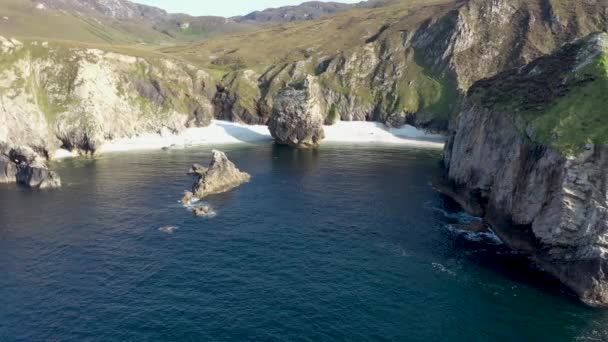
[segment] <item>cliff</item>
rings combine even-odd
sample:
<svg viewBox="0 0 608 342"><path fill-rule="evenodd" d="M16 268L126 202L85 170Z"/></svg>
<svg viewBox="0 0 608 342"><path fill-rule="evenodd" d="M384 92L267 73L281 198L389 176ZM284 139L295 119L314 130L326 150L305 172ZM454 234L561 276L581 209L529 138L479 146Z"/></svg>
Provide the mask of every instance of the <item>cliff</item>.
<svg viewBox="0 0 608 342"><path fill-rule="evenodd" d="M573 2L558 0L466 0L387 1L387 7L350 10L329 18L281 26L209 40L204 43L154 51L142 49L110 47L94 48L78 43L1 39L0 72L0 119L7 123L0 130L0 140L15 145L28 145L45 155L59 146L89 152L95 151L103 141L148 132L176 132L186 127L206 125L212 117L253 124L267 124L272 114L275 101L281 90L310 79L319 86L318 106L326 123L330 124L340 120L363 120L383 122L393 127L407 123L434 131L445 132L449 121L459 109L464 94L475 81L524 64L572 40L608 27L607 3L600 1Z"/></svg>
<svg viewBox="0 0 608 342"><path fill-rule="evenodd" d="M464 95L475 81L493 76L502 71L523 65L573 40L594 32L608 29L608 5L602 1L577 2L552 0L495 0L441 1L401 1L395 5L379 9L352 11L306 25L285 26L214 40L176 52L186 58L197 55L197 61L209 66L232 69L221 83L221 96L216 98L219 116L245 122L267 123L274 99L282 87L300 83L308 76L315 76L322 89L325 115L330 123L333 119L379 121L396 127L407 123L437 131L445 131L452 116L457 113ZM259 53L267 48L271 55ZM202 57L207 55L213 56L212 61Z"/></svg>
<svg viewBox="0 0 608 342"><path fill-rule="evenodd" d="M0 123L0 140L11 145L27 145L47 156L61 146L68 149L94 152L104 140L132 136L146 132L177 132L189 126L204 126L210 122L213 112L211 101L215 88L213 81L208 74L188 64L154 56L137 57L59 43L37 42L24 42L0 37Z"/></svg>
<svg viewBox="0 0 608 342"><path fill-rule="evenodd" d="M471 88L462 111L451 127L452 132L445 150L444 162L449 185L446 192L454 197L469 211L486 219L502 239L513 248L527 254L541 267L555 276L568 286L587 304L608 306L608 152L608 97L608 33L595 34L564 47L553 55L540 58L521 68L502 73L493 78L478 82Z"/></svg>

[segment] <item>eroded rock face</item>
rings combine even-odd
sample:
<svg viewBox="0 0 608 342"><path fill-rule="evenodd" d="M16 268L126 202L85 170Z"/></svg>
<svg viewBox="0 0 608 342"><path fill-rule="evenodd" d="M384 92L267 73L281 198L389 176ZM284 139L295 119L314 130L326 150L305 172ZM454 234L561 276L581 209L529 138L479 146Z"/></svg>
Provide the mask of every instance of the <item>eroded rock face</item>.
<svg viewBox="0 0 608 342"><path fill-rule="evenodd" d="M16 181L17 169L15 164L8 157L4 155L0 155L0 183L13 183Z"/></svg>
<svg viewBox="0 0 608 342"><path fill-rule="evenodd" d="M501 239L513 248L530 256L543 268L555 276L572 289L584 302L594 305L608 306L608 195L606 187L608 183L608 147L589 145L584 153L571 159L548 147L536 144L530 144L528 139L514 123L513 116L503 113L490 113L473 107L461 114L455 133L446 147L444 160L448 178L452 186L449 194L471 212L487 219Z"/></svg>
<svg viewBox="0 0 608 342"><path fill-rule="evenodd" d="M8 149L5 144L0 150L0 179L0 183L18 183L31 188L46 189L61 187L61 181L58 174L49 170L44 159L29 147L21 146ZM3 148L5 152L1 151Z"/></svg>
<svg viewBox="0 0 608 342"><path fill-rule="evenodd" d="M592 69L594 60L601 57L588 51L601 51L608 36L604 34L565 47L555 55L542 58L527 66L476 84L465 105L465 109L453 124L451 136L445 148L444 160L449 187L446 192L462 204L465 209L486 219L500 238L511 247L529 256L543 269L555 276L576 293L587 304L608 307L608 146L597 137L579 140L580 149L563 149L574 144L574 140L565 140L567 135L581 137L594 132L587 130L577 131L578 127L570 126L568 131L539 138L538 117L547 120L556 115L564 115L563 111L547 110L577 94L588 91L602 77L607 78L608 74L602 74L601 64ZM608 103L601 97L583 113L578 113L577 119L581 127L590 127L589 120L595 125L602 125L590 113L607 107ZM504 106L505 97L514 100L515 105ZM596 144L584 144L584 140L594 140ZM495 93L506 90L511 92L501 94ZM556 83L561 87L549 87ZM528 121L531 116L537 119Z"/></svg>
<svg viewBox="0 0 608 342"><path fill-rule="evenodd" d="M299 87L287 87L281 90L274 101L273 113L268 126L271 133L277 144L286 145L302 148L316 147L325 136L323 126L325 119L319 97L319 87L315 82L313 77L309 76Z"/></svg>
<svg viewBox="0 0 608 342"><path fill-rule="evenodd" d="M208 168L204 168L197 164L194 164L189 174L198 176L198 178L193 187L192 193L187 193L182 202L186 204L191 202L196 199L201 199L211 195L217 194L229 191L249 181L251 177L249 174L240 171L227 157L223 152L216 150L212 150L213 156Z"/></svg>
<svg viewBox="0 0 608 342"><path fill-rule="evenodd" d="M210 75L191 65L166 59L136 57L93 49L71 48L55 43L41 44L37 42L13 43L5 39L0 39L1 48L8 59L0 66L0 87L8 89L0 95L1 104L0 109L0 140L15 146L29 146L38 151L45 151L50 155L59 147L93 154L107 140L137 136L142 133L179 132L188 127L208 125L213 117L213 107L211 100L215 92L215 84Z"/></svg>

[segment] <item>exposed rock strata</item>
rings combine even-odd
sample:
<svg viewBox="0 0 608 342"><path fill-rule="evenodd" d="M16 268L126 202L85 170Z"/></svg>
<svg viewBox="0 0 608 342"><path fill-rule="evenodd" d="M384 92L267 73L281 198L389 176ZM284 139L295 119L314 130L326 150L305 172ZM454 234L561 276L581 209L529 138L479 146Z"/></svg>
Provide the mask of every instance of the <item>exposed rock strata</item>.
<svg viewBox="0 0 608 342"><path fill-rule="evenodd" d="M323 124L325 119L322 111L322 107L319 98L319 88L313 77L308 77L302 84L295 87L287 87L281 90L274 101L273 113L269 123L269 130L277 144L307 148L317 146L325 136L323 128Z"/></svg>
<svg viewBox="0 0 608 342"><path fill-rule="evenodd" d="M608 99L583 96L586 102L597 101L576 116L580 126L569 125L566 133L560 125L552 129L554 134L545 136L542 132L553 115L551 108L563 101L574 101L577 94L591 94L608 80L608 70L602 62L608 55L608 34L588 38L560 50L556 55L540 59L522 69L511 71L475 85L460 116L454 123L453 132L446 146L444 158L447 178L450 184L447 192L473 213L483 217L492 224L494 231L511 247L528 255L542 267L569 287L585 302L592 305L608 306L608 145L605 136L593 136L592 125L606 125L591 116L595 109L605 110L608 106ZM579 149L563 149L573 146L572 136L579 137ZM585 144L585 135L593 139L597 144Z"/></svg>
<svg viewBox="0 0 608 342"><path fill-rule="evenodd" d="M239 170L227 157L223 152L214 149L212 159L207 169L195 163L188 174L197 176L197 181L194 183L192 192L186 193L181 203L188 204L195 200L202 199L208 196L229 191L249 181L250 175Z"/></svg>
<svg viewBox="0 0 608 342"><path fill-rule="evenodd" d="M462 99L472 84L481 79L493 76L505 70L521 66L545 54L551 53L564 44L596 31L605 31L608 27L608 2L595 0L583 2L532 0L468 0L417 7L400 19L386 23L375 33L356 46L334 53L310 49L301 60L277 63L269 66L257 79L250 79L246 91L241 93L233 84L235 79L242 78L242 71L231 72L222 83L226 85L216 98L216 103L225 103L222 118L236 117L245 122L252 119L259 124L268 121L277 93L287 85L301 82L309 75L316 75L320 88L320 99L327 104L322 110L328 124L339 118L344 121L378 121L393 126L400 126L407 123L434 131L446 132L450 117L457 112ZM237 105L237 111L231 110L233 103L239 103L242 96L247 106ZM252 88L257 83L258 89Z"/></svg>
<svg viewBox="0 0 608 342"><path fill-rule="evenodd" d="M208 74L184 63L155 57L135 57L93 49L68 47L61 44L30 42L23 43L8 39L0 38L0 46L3 52L0 59L0 140L13 145L27 145L50 156L58 147L86 152L95 152L104 141L146 133L166 131L177 132L191 126L207 126L213 115L211 100L215 91L214 83Z"/></svg>

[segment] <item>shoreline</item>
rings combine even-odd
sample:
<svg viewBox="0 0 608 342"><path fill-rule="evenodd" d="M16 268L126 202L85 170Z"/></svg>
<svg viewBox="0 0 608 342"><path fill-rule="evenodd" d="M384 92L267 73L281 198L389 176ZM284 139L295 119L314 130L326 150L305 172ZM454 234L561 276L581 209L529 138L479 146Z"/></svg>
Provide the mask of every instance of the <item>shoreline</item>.
<svg viewBox="0 0 608 342"><path fill-rule="evenodd" d="M209 126L205 127L189 128L177 134L168 134L146 133L136 137L115 139L107 142L99 149L99 153L173 149L179 149L197 146L260 143L274 141L266 125L250 125L218 120L213 120ZM437 149L442 149L446 138L441 135L427 133L412 126L407 125L400 128L388 128L383 124L375 122L352 121L350 122L340 122L330 126L324 126L326 136L322 143L385 144L410 146ZM53 156L54 160L76 157L78 153L65 150L57 150Z"/></svg>

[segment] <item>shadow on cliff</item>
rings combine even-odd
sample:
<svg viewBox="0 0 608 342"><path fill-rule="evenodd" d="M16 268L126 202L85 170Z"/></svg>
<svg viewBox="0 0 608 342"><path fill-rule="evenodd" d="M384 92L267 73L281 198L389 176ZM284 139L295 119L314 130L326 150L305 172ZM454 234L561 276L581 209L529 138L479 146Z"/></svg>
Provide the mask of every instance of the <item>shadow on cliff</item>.
<svg viewBox="0 0 608 342"><path fill-rule="evenodd" d="M272 141L270 134L266 135L262 134L251 129L243 126L239 126L235 124L228 123L222 122L218 122L217 125L225 130L227 134L243 142Z"/></svg>

